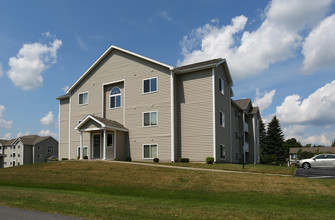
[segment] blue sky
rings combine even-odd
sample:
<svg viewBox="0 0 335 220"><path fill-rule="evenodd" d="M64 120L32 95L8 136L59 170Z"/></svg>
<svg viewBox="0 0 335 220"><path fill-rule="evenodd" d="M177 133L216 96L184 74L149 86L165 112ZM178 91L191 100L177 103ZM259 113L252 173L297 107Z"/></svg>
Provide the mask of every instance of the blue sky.
<svg viewBox="0 0 335 220"><path fill-rule="evenodd" d="M274 115L278 116L286 138L294 137L304 144L310 143L328 145L335 139L335 76L335 9L333 0L280 0L266 1L260 0L236 1L217 0L181 1L107 1L103 0L93 1L66 0L52 1L28 1L2 0L0 7L0 138L14 138L21 135L30 134L51 135L57 138L58 132L58 102L55 98L66 93L64 89L73 84L86 70L111 44L165 63L175 66L221 57L226 58L234 81L234 99L251 98L254 104L259 106L264 120L269 121Z"/></svg>

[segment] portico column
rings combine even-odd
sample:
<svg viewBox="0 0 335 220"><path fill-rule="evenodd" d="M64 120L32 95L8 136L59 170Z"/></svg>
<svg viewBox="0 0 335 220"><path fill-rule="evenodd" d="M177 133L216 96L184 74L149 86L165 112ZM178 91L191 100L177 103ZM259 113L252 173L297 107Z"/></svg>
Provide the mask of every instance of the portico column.
<svg viewBox="0 0 335 220"><path fill-rule="evenodd" d="M107 140L106 142L107 137L107 133L105 128L104 130L103 141L103 160L107 159L106 158L106 146Z"/></svg>
<svg viewBox="0 0 335 220"><path fill-rule="evenodd" d="M83 133L84 132L80 131L80 160L84 159L83 158Z"/></svg>

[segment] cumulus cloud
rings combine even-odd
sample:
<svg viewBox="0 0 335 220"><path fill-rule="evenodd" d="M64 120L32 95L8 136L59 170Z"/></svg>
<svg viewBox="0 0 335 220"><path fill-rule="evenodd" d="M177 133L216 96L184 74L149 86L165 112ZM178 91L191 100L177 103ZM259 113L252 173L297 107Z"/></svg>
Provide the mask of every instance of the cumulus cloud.
<svg viewBox="0 0 335 220"><path fill-rule="evenodd" d="M320 145L329 146L331 145L331 141L330 140L326 135L322 134L318 135L315 135L307 137L303 142L303 143L307 144Z"/></svg>
<svg viewBox="0 0 335 220"><path fill-rule="evenodd" d="M16 135L16 137L20 137L25 136L30 134L30 131L28 131L24 133L20 132Z"/></svg>
<svg viewBox="0 0 335 220"><path fill-rule="evenodd" d="M70 87L67 85L61 89L66 93L67 91Z"/></svg>
<svg viewBox="0 0 335 220"><path fill-rule="evenodd" d="M10 128L11 130L13 122L12 120L8 121L3 118L5 110L6 110L5 106L1 105L0 106L0 128L4 128L9 130Z"/></svg>
<svg viewBox="0 0 335 220"><path fill-rule="evenodd" d="M3 68L1 62L0 65L0 79L3 75Z"/></svg>
<svg viewBox="0 0 335 220"><path fill-rule="evenodd" d="M47 114L46 113L44 117L40 119L40 121L43 125L50 126L54 126L56 124L54 119L54 115L52 111L48 111L50 112Z"/></svg>
<svg viewBox="0 0 335 220"><path fill-rule="evenodd" d="M10 57L9 62L10 69L7 74L15 86L19 87L24 90L30 90L38 87L43 84L43 80L42 73L47 69L53 64L57 62L57 51L60 47L62 45L62 41L56 38L53 42L49 42L49 44L33 43L24 44L22 48L19 51L16 57Z"/></svg>
<svg viewBox="0 0 335 220"><path fill-rule="evenodd" d="M267 108L272 104L273 99L276 92L276 90L275 89L269 92L267 92L261 93L259 89L256 89L256 97L254 103L254 105L258 106L261 112Z"/></svg>
<svg viewBox="0 0 335 220"><path fill-rule="evenodd" d="M335 106L335 80L318 89L307 97L308 98L302 99L298 94L291 95L286 97L281 105L276 107L276 114L280 121L284 123L293 124L291 123L307 124L318 125L316 126L335 124L335 116L334 112Z"/></svg>
<svg viewBox="0 0 335 220"><path fill-rule="evenodd" d="M56 140L58 135L58 134L47 129L45 131L44 129L42 130L38 133L38 135L43 136L51 136L55 138Z"/></svg>
<svg viewBox="0 0 335 220"><path fill-rule="evenodd" d="M11 133L7 133L1 136L0 135L0 139L8 140L11 139Z"/></svg>
<svg viewBox="0 0 335 220"><path fill-rule="evenodd" d="M303 72L308 73L312 73L317 69L321 69L329 67L335 67L335 40L334 42L335 36L335 13L322 21L319 26L312 30L312 31L304 41L303 46L302 52L304 56L303 68Z"/></svg>
<svg viewBox="0 0 335 220"><path fill-rule="evenodd" d="M227 58L232 73L236 79L243 78L252 75L258 74L269 67L269 65L286 60L294 56L297 50L302 43L302 38L298 33L307 26L319 22L326 12L332 1L326 0L315 1L311 0L307 1L303 0L272 0L265 10L264 20L258 29L252 32L244 31L248 19L243 15L233 18L230 25L223 26L219 26L217 18L211 21L211 22L201 27L194 29L189 36L185 36L181 42L183 59L178 61L178 65L182 65L214 58L222 57Z"/></svg>

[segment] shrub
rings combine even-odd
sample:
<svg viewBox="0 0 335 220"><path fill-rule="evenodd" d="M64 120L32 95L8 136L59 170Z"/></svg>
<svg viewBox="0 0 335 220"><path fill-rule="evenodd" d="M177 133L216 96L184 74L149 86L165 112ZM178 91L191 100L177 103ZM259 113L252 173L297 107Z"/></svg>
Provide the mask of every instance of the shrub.
<svg viewBox="0 0 335 220"><path fill-rule="evenodd" d="M277 163L277 158L276 156L272 154L267 154L269 155L261 155L261 163L263 164L276 165Z"/></svg>
<svg viewBox="0 0 335 220"><path fill-rule="evenodd" d="M159 158L155 158L154 157L153 162L158 163L159 162Z"/></svg>
<svg viewBox="0 0 335 220"><path fill-rule="evenodd" d="M206 159L206 163L209 164L213 164L214 162L214 157L207 157Z"/></svg>
<svg viewBox="0 0 335 220"><path fill-rule="evenodd" d="M77 160L81 159L80 158L80 156L77 156Z"/></svg>
<svg viewBox="0 0 335 220"><path fill-rule="evenodd" d="M84 156L83 159L88 159L88 156Z"/></svg>
<svg viewBox="0 0 335 220"><path fill-rule="evenodd" d="M62 161L64 161L68 160L68 158L62 158Z"/></svg>
<svg viewBox="0 0 335 220"><path fill-rule="evenodd" d="M58 161L58 158L54 158L54 159L51 160L53 161Z"/></svg>
<svg viewBox="0 0 335 220"><path fill-rule="evenodd" d="M184 163L189 163L189 158L179 158L179 162Z"/></svg>
<svg viewBox="0 0 335 220"><path fill-rule="evenodd" d="M131 157L127 157L126 156L125 161L132 161Z"/></svg>

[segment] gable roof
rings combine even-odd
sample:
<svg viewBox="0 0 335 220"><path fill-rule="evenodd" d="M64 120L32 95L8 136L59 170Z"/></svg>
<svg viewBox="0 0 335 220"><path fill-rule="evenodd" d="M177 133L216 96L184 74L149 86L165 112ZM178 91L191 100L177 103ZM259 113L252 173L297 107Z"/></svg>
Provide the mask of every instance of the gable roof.
<svg viewBox="0 0 335 220"><path fill-rule="evenodd" d="M242 99L238 100L234 100L234 101L241 109L245 110L248 106L251 101L251 99Z"/></svg>
<svg viewBox="0 0 335 220"><path fill-rule="evenodd" d="M103 118L97 116L89 115L88 115L74 128L77 130L81 130L79 129L89 121L92 120L96 122L102 126L100 127L113 129L117 130L124 131L128 132L128 129L123 126L123 125L116 121Z"/></svg>
<svg viewBox="0 0 335 220"><path fill-rule="evenodd" d="M124 49L120 48L116 46L112 45L93 63L79 79L68 89L66 93L68 94L70 92L95 68L98 64L102 62L104 58L105 58L114 50L118 50L131 55L147 61L154 63L167 68L171 70L175 68L174 67L163 63L152 59Z"/></svg>
<svg viewBox="0 0 335 220"><path fill-rule="evenodd" d="M43 141L49 138L51 138L51 136L47 136L41 137L37 135L26 135L28 136L23 136L18 138L18 140L20 140L23 144L28 145L34 145Z"/></svg>
<svg viewBox="0 0 335 220"><path fill-rule="evenodd" d="M229 82L229 85L233 85L233 81L228 67L226 59L218 58L216 59L214 59L196 63L191 64L174 68L173 71L178 74L186 73L194 71L202 70L204 69L213 68L217 67L222 64L225 70L225 73Z"/></svg>

